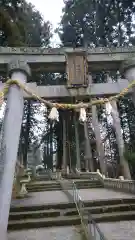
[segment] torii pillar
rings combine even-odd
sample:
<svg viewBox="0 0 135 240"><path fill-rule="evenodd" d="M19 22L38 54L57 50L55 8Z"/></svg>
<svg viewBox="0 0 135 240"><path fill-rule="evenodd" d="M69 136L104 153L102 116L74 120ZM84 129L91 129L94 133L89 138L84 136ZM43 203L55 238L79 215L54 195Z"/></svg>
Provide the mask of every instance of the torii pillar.
<svg viewBox="0 0 135 240"><path fill-rule="evenodd" d="M111 106L112 106L112 110L111 114L113 119L113 122L115 130L116 135L116 139L118 146L119 155L120 159L120 163L122 167L122 169L123 175L125 179L131 179L131 176L129 167L128 163L125 158L124 155L124 144L123 135L121 131L121 126L119 114L117 106L116 100L114 100L110 102ZM107 80L108 82L112 82L111 76L110 78L108 74L107 76Z"/></svg>
<svg viewBox="0 0 135 240"><path fill-rule="evenodd" d="M0 240L7 240L7 232L8 220L10 208L13 184L15 168L17 159L17 155L19 142L21 128L23 113L24 102L23 97L23 90L15 85L10 86L7 98L7 103L5 115L4 128L1 153L0 164ZM8 66L9 73L9 77L13 80L17 80L24 85L27 81L27 77L30 76L30 69L28 65L23 61L16 60L18 61L11 62Z"/></svg>

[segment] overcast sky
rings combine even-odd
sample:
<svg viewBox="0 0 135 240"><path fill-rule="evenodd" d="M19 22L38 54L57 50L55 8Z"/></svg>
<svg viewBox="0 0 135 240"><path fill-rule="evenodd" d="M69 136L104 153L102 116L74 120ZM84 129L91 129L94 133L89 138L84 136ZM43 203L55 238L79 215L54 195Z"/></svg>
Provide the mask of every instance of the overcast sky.
<svg viewBox="0 0 135 240"><path fill-rule="evenodd" d="M40 12L44 18L45 20L49 20L53 25L53 29L55 29L60 21L60 19L62 12L62 8L64 5L63 0L28 0L26 1L33 3L31 4L35 5L36 9L40 11ZM59 41L58 36L54 36L52 40L52 42L56 44L60 42Z"/></svg>

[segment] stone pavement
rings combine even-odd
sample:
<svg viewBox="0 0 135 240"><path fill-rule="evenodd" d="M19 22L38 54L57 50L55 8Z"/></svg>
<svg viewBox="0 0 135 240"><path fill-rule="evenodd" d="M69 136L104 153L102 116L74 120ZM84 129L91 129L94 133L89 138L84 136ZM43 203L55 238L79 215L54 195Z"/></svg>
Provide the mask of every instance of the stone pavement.
<svg viewBox="0 0 135 240"><path fill-rule="evenodd" d="M79 193L83 201L98 200L113 199L130 198L135 198L135 195L133 194L124 193L115 191L109 189L99 188L94 188L92 189L81 189L80 188Z"/></svg>
<svg viewBox="0 0 135 240"><path fill-rule="evenodd" d="M71 226L73 227L67 227L47 228L35 229L20 231L19 232L17 231L9 232L8 235L8 240L44 240L82 240L82 237L79 232L80 231L79 227L75 226L77 227Z"/></svg>
<svg viewBox="0 0 135 240"><path fill-rule="evenodd" d="M103 232L105 237L110 240L135 240L135 221L121 221L119 222L102 223L98 224L98 227L99 225L101 231Z"/></svg>
<svg viewBox="0 0 135 240"><path fill-rule="evenodd" d="M12 200L11 205L12 206L25 206L40 205L52 203L58 203L62 202L63 203L67 203L69 202L67 196L61 191L46 191L44 192L35 192L29 193L29 196L27 198L23 199Z"/></svg>
<svg viewBox="0 0 135 240"><path fill-rule="evenodd" d="M64 191L46 191L44 192L35 192L29 193L29 197L24 199L20 199L14 200L12 201L11 206L27 206L38 205L58 203L67 203L69 202L68 197L62 192ZM112 190L108 190L103 188L95 188L90 189L82 189L78 190L81 197L83 201L103 200L108 199L112 199L131 198L135 198L135 195L126 193L117 192Z"/></svg>

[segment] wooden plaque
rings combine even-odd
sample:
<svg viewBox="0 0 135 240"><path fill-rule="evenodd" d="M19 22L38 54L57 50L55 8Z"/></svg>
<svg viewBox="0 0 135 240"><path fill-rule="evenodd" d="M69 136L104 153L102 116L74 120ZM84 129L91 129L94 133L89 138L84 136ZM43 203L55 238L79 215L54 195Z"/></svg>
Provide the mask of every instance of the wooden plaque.
<svg viewBox="0 0 135 240"><path fill-rule="evenodd" d="M80 86L87 85L87 75L88 77L87 70L87 60L85 55L80 53L78 54L71 53L67 55L67 68L68 84L70 86Z"/></svg>

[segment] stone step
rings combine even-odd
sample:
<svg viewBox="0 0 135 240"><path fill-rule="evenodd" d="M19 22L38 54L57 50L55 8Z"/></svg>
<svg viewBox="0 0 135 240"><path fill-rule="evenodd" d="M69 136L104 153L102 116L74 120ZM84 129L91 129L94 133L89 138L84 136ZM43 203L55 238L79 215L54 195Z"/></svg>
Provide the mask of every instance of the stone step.
<svg viewBox="0 0 135 240"><path fill-rule="evenodd" d="M51 187L53 188L49 187L40 186L38 187L29 187L31 188L27 187L28 192L36 192L49 191L58 191L63 189L60 187Z"/></svg>
<svg viewBox="0 0 135 240"><path fill-rule="evenodd" d="M67 179L78 179L87 180L88 179L89 180L90 179L90 175L88 173L87 175L85 174L80 176L75 174L70 174L68 175L64 175L64 178Z"/></svg>
<svg viewBox="0 0 135 240"><path fill-rule="evenodd" d="M96 185L103 185L99 182L93 182L95 181L91 182L87 181L88 182L76 182L76 186L85 185L83 186L89 185L87 186L91 185L89 186Z"/></svg>
<svg viewBox="0 0 135 240"><path fill-rule="evenodd" d="M10 213L17 212L21 213L22 212L26 212L31 211L29 212L36 211L53 209L57 210L64 209L70 209L75 208L75 204L72 202L68 202L70 203L58 203L54 204L54 203L47 204L33 205L31 203L31 206L21 206L23 205L17 206L11 206ZM104 207L104 209L110 206L112 207L116 205L127 204L129 207L132 203L133 206L135 203L135 202L134 198L127 198L121 199L115 198L117 199L107 199L99 200L85 201L84 204L85 207L90 207L92 209L94 207Z"/></svg>
<svg viewBox="0 0 135 240"><path fill-rule="evenodd" d="M59 185L53 185L49 184L51 185L44 184L36 185L32 184L28 184L27 187L30 188L36 188L41 187L52 188L50 187L55 188L56 187L57 188L61 186ZM98 187L98 186L102 186L102 184L98 183L76 183L77 188L78 187L83 186L81 187L85 186L89 186L89 187L93 186Z"/></svg>
<svg viewBox="0 0 135 240"><path fill-rule="evenodd" d="M66 226L79 225L81 223L79 215L75 215L77 216L60 216L53 218L54 217L43 218L39 218L33 219L31 218L23 220L17 221L11 220L13 221L9 221L8 228L8 230L21 230L25 229L40 228L45 227L62 226Z"/></svg>
<svg viewBox="0 0 135 240"><path fill-rule="evenodd" d="M102 183L98 180L84 179L73 179L73 180L76 184L78 183L82 184L80 183Z"/></svg>
<svg viewBox="0 0 135 240"><path fill-rule="evenodd" d="M77 215L77 209L73 207L74 208L60 209L55 209L43 210L33 211L15 212L11 212L9 218L9 220L20 220L30 218L39 218L51 217L66 216L70 216ZM101 206L85 207L85 210L91 212L91 214L99 214L103 213L103 214L107 213L127 211L135 211L135 204L116 204L118 205Z"/></svg>
<svg viewBox="0 0 135 240"><path fill-rule="evenodd" d="M38 185L40 186L36 185L35 186L33 185L29 185L28 184L27 189L31 189L44 188L48 189L48 188L52 189L51 188L55 189L56 188L61 188L61 186L55 186L51 185L53 186L49 185L51 186L47 185ZM85 187L89 188L93 188L96 187L94 188L102 187L104 187L100 184L95 183L97 184L92 183L94 184L90 184L86 183L88 184L77 184L77 188L81 187L81 188Z"/></svg>
<svg viewBox="0 0 135 240"><path fill-rule="evenodd" d="M50 187L55 188L56 186L56 188L60 187L60 185L56 185L52 184L53 185L49 184L50 185L46 184L28 184L27 187L30 188L34 188L35 187L36 188L41 187L52 188ZM96 187L97 186L102 186L102 184L98 183L76 183L76 186L80 187L80 186L84 187L82 186L91 186L89 187L94 186Z"/></svg>
<svg viewBox="0 0 135 240"><path fill-rule="evenodd" d="M40 182L39 184L37 183L31 183L26 185L29 186L35 186L36 187L41 186L52 187L50 186L54 187L58 187L61 185L58 183L51 183L53 184L50 183L48 184L44 182ZM77 187L78 186L82 185L83 187L83 185L86 186L101 185L103 185L99 182L76 182Z"/></svg>
<svg viewBox="0 0 135 240"><path fill-rule="evenodd" d="M31 182L31 183L27 185L27 188L28 192L34 192L45 191L62 190L62 189L59 182L54 182L53 180L52 184L50 180L49 183L48 183L44 181L39 181L41 182ZM92 181L87 180L83 181L75 181L78 189L82 189L95 188L101 188L102 186L102 184L98 181Z"/></svg>
<svg viewBox="0 0 135 240"><path fill-rule="evenodd" d="M69 226L76 225L80 224L80 218L76 209L69 209L62 211L56 211L52 209L51 211L40 211L32 212L14 213L10 214L8 228L8 230L18 230L34 228L61 226ZM131 210L129 212L129 204L128 206L123 206L123 208L125 207L126 208L127 207L127 211L122 211L122 203L121 206L108 206L107 211L111 211L110 212L106 212L102 209L102 213L97 214L97 210L101 212L101 209L97 208L97 209L93 207L93 209L87 208L84 210L90 210L94 220L98 223L104 222L108 222L130 220L135 220L135 211L133 211L133 209L135 210L135 204L133 205ZM87 213L85 217L87 221ZM116 211L120 209L121 207L121 211Z"/></svg>
<svg viewBox="0 0 135 240"><path fill-rule="evenodd" d="M95 188L102 188L104 187L100 184L76 184L78 189L82 189Z"/></svg>
<svg viewBox="0 0 135 240"><path fill-rule="evenodd" d="M130 220L128 221L135 220L135 211L124 211L122 212L116 212L97 214L93 214L93 218L96 222L97 223L106 222L110 223L109 222L121 221L125 221Z"/></svg>
<svg viewBox="0 0 135 240"><path fill-rule="evenodd" d="M29 192L36 192L47 191L51 191L62 190L61 186L59 187L57 186L53 187L55 186L50 187L52 186L27 186L28 193ZM85 189L98 188L102 188L102 185L99 185L95 184L97 185L92 184L94 185L90 185L86 184L88 185L77 186L78 189Z"/></svg>
<svg viewBox="0 0 135 240"><path fill-rule="evenodd" d="M31 181L28 185L28 186L32 185L33 187L33 185L35 186L39 185L38 186L40 185L53 186L58 186L61 184L57 181L52 181L54 180L50 181ZM89 180L91 179L87 180L89 179L84 180L80 179L74 179L74 182L77 184L85 184L83 185L88 184L100 184L102 183L98 180Z"/></svg>
<svg viewBox="0 0 135 240"><path fill-rule="evenodd" d="M51 187L55 188L56 187L60 187L60 184L58 183L51 183L53 184L49 183L50 184L43 182L39 182L41 183L31 183L27 184L27 187L31 188L32 187L38 187L42 186L47 187Z"/></svg>

